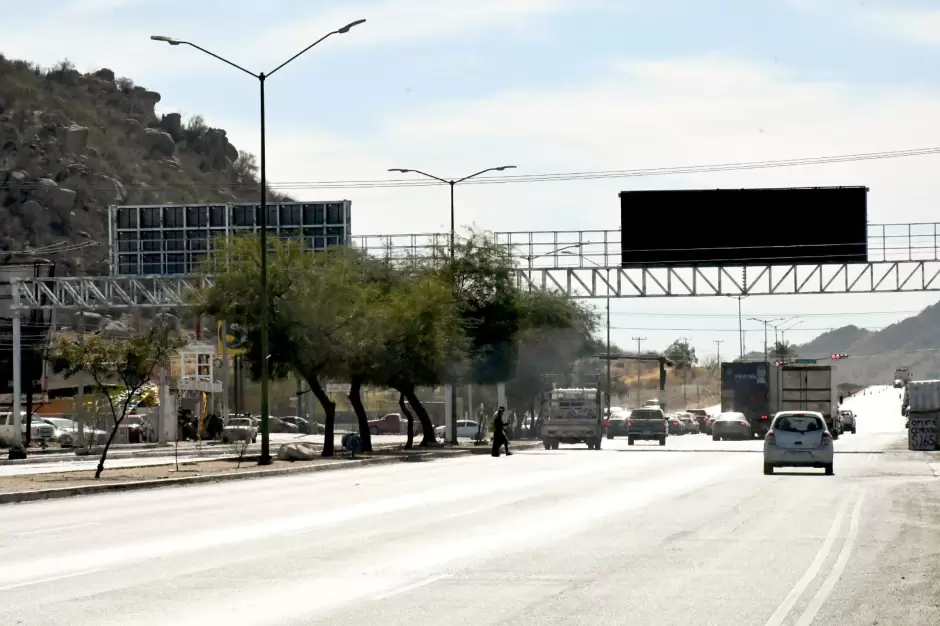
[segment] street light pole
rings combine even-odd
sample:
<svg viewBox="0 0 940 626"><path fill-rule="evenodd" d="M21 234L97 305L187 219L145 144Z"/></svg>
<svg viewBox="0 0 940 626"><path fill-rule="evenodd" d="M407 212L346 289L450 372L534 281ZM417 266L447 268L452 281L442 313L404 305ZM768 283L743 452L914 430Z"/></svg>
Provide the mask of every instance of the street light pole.
<svg viewBox="0 0 940 626"><path fill-rule="evenodd" d="M269 396L269 322L268 255L267 235L268 217L266 191L266 146L265 83L267 78L329 37L336 34L346 34L354 27L365 22L365 19L359 19L326 34L266 74L262 72L257 74L194 43L165 36L157 35L150 36L151 40L163 42L173 46L184 45L190 46L251 76L259 81L260 103L260 214L259 218L260 238L260 263L261 309L260 313L261 391L261 448L258 465L269 465L272 461L270 453Z"/></svg>
<svg viewBox="0 0 940 626"><path fill-rule="evenodd" d="M387 171L404 174L409 173L417 174L440 182L449 185L450 189L450 231L449 254L452 268L455 260L455 186L461 183L489 172L499 172L516 168L516 165L504 165L485 169L465 177L457 179L447 179L433 175L423 171L407 168L391 168ZM457 388L456 381L452 382L451 389L451 412L449 428L450 434L450 444L458 445L456 424L457 396Z"/></svg>
<svg viewBox="0 0 940 626"><path fill-rule="evenodd" d="M760 323L764 325L764 361L766 362L768 359L768 326L775 322L779 322L784 318L776 318L768 320L753 317L748 319L751 321L755 321Z"/></svg>
<svg viewBox="0 0 940 626"><path fill-rule="evenodd" d="M611 312L610 308L611 302L610 268L606 268L606 336L607 364L606 368L607 382L607 413L610 417L612 381L611 363L612 365L611 346ZM561 252L564 254L578 257L583 261L587 261L599 268L604 267L592 259L583 255L577 254L569 250ZM580 247L580 244L570 247Z"/></svg>
<svg viewBox="0 0 940 626"><path fill-rule="evenodd" d="M637 360L637 408L639 408L641 400L640 395L641 383L640 362L641 361ZM641 351L641 342L647 339L644 337L633 337L632 339L637 342L637 356L639 356Z"/></svg>

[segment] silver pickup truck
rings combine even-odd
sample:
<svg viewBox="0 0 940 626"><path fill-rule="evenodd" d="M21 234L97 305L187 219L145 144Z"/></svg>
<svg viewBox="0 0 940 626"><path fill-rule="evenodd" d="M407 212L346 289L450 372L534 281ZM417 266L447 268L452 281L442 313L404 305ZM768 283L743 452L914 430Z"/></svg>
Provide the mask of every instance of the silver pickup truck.
<svg viewBox="0 0 940 626"><path fill-rule="evenodd" d="M644 406L633 411L627 423L627 429L628 445L634 445L635 440L654 440L659 442L660 446L665 446L668 433L667 425L664 412L661 408L652 406Z"/></svg>

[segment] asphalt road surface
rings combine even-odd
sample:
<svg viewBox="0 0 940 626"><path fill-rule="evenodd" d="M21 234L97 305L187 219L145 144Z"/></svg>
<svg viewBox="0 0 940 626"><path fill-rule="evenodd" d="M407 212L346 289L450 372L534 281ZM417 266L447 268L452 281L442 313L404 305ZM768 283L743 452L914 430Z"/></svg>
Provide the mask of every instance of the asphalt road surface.
<svg viewBox="0 0 940 626"><path fill-rule="evenodd" d="M498 459L486 456L45 502L0 507L0 624L188 625L225 624L350 625L641 624L658 625L934 625L939 623L940 531L940 458L898 449L904 435L895 392L886 391L850 400L859 415L859 434L839 439L833 478L817 470L762 476L759 442L716 443L704 436L671 437L666 449L607 440L599 452L576 447L526 452Z"/></svg>

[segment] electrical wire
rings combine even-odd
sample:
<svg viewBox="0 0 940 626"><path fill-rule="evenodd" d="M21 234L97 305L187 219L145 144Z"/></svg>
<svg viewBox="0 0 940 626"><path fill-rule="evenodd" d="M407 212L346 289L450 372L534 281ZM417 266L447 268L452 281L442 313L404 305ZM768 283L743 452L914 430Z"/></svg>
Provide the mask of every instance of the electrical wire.
<svg viewBox="0 0 940 626"><path fill-rule="evenodd" d="M648 168L590 171L578 171L538 174L526 174L477 177L460 183L479 185L590 180L721 172L790 167L926 156L940 154L940 147L920 148L787 159ZM430 179L393 179L269 182L268 186L273 190L337 189L358 189L438 186L444 183ZM236 185L187 187L186 191L208 191L257 190L258 184L254 182L250 184ZM176 190L180 187L165 187L154 186L145 188L151 191ZM28 182L17 185L22 189L38 188L38 183ZM93 190L113 190L113 186L103 185L89 187ZM143 185L125 185L125 189L144 189Z"/></svg>
<svg viewBox="0 0 940 626"><path fill-rule="evenodd" d="M847 312L785 313L767 313L747 314L751 318L769 318L786 317L790 318L829 317L842 317L855 316L860 317L871 316L916 315L924 311L917 310L880 311L866 312L857 311ZM611 316L636 317L671 317L694 318L724 318L737 320L739 316L734 313L686 313L664 312L611 312Z"/></svg>
<svg viewBox="0 0 940 626"><path fill-rule="evenodd" d="M662 332L730 332L739 333L739 328L680 328L658 327L631 327L611 326L611 330L616 330ZM788 333L795 332L829 332L837 329L837 327L807 328L794 326L778 332ZM752 326L741 329L745 332L763 332L763 326L757 327ZM875 331L887 328L886 326L865 326L864 330L871 330Z"/></svg>

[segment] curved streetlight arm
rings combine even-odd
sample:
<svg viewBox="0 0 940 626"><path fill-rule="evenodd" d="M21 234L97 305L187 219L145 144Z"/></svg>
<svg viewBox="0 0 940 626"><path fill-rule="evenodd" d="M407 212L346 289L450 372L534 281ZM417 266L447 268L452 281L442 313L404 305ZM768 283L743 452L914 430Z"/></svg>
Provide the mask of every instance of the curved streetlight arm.
<svg viewBox="0 0 940 626"><path fill-rule="evenodd" d="M508 166L491 167L454 181L453 180L453 184L458 184L486 173L494 171L503 171L507 169L514 169L517 167L513 165L506 165Z"/></svg>
<svg viewBox="0 0 940 626"><path fill-rule="evenodd" d="M270 76L302 55L326 39L335 34L338 34L339 31L333 31L328 33L305 48L266 74L266 76Z"/></svg>
<svg viewBox="0 0 940 626"><path fill-rule="evenodd" d="M391 172L404 173L413 173L421 175L426 177L432 179L436 180L445 184L455 184L455 181L448 180L419 170L404 168L391 168L387 171Z"/></svg>
<svg viewBox="0 0 940 626"><path fill-rule="evenodd" d="M328 33L305 48L281 64L264 76L270 76L302 55L326 39L333 35L340 34L346 34L354 27L367 21L364 19L358 19L338 29Z"/></svg>
<svg viewBox="0 0 940 626"><path fill-rule="evenodd" d="M575 243L577 244L566 245L541 254L525 255L520 255L516 258L521 258L530 261L538 258L542 258L560 253L565 254L570 254L563 251L573 248L585 245L581 243Z"/></svg>
<svg viewBox="0 0 940 626"><path fill-rule="evenodd" d="M198 45L188 41L178 40L169 37L153 35L150 40L166 42L171 45L186 45L192 47L229 65L259 80L260 75L254 73L241 66Z"/></svg>
<svg viewBox="0 0 940 626"><path fill-rule="evenodd" d="M610 269L603 266L589 257L585 256L582 254L576 254L570 251L563 251L560 253L567 255L576 256L591 263L597 267L603 269ZM580 247L586 245L582 243L567 247ZM558 250L564 250L562 247Z"/></svg>

